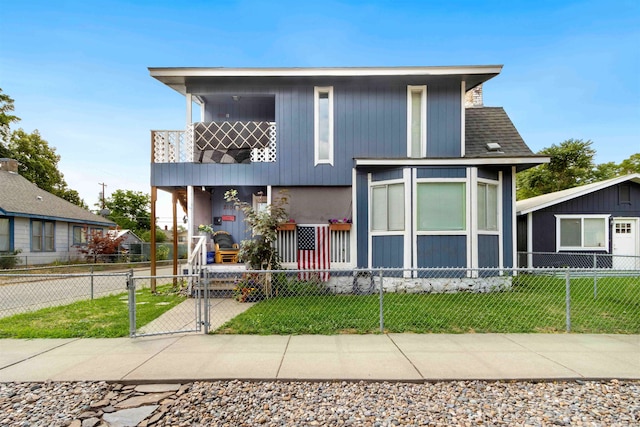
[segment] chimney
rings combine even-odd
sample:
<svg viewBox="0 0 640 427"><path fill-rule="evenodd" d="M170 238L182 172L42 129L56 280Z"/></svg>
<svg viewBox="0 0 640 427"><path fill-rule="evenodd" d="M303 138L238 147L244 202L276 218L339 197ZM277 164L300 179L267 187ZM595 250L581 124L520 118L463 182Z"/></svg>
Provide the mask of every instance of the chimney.
<svg viewBox="0 0 640 427"><path fill-rule="evenodd" d="M16 173L18 173L18 161L13 159L5 158L0 158L0 171L6 171Z"/></svg>
<svg viewBox="0 0 640 427"><path fill-rule="evenodd" d="M465 108L476 108L483 107L483 100L482 83L465 93Z"/></svg>

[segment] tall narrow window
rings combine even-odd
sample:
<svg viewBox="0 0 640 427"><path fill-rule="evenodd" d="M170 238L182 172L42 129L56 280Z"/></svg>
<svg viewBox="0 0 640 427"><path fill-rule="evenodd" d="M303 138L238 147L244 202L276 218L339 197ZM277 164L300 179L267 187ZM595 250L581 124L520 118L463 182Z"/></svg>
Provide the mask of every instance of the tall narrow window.
<svg viewBox="0 0 640 427"><path fill-rule="evenodd" d="M0 218L0 252L7 252L11 249L10 234L10 222L9 218Z"/></svg>
<svg viewBox="0 0 640 427"><path fill-rule="evenodd" d="M323 163L333 164L333 87L316 87L314 91L315 102L314 103L314 136L315 158L315 165Z"/></svg>
<svg viewBox="0 0 640 427"><path fill-rule="evenodd" d="M477 188L478 191L477 202L478 229L484 231L496 231L498 228L498 198L497 185L482 183L478 183Z"/></svg>
<svg viewBox="0 0 640 427"><path fill-rule="evenodd" d="M404 184L398 183L399 184L379 185L372 187L372 230L377 231L400 231L404 230L404 208L405 204L404 197Z"/></svg>
<svg viewBox="0 0 640 427"><path fill-rule="evenodd" d="M408 86L407 93L407 122L408 156L414 158L426 157L426 86Z"/></svg>

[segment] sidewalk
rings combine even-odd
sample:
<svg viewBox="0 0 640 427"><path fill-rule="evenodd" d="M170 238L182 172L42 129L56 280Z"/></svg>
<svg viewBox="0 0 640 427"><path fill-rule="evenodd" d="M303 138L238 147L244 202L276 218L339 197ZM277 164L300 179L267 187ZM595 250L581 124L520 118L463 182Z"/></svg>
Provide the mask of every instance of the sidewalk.
<svg viewBox="0 0 640 427"><path fill-rule="evenodd" d="M515 380L640 379L640 335L518 334L430 334L259 336L247 335L213 335L192 334L144 338L0 340L0 382L101 380L127 382L184 382L198 380L315 380L419 381L460 380Z"/></svg>

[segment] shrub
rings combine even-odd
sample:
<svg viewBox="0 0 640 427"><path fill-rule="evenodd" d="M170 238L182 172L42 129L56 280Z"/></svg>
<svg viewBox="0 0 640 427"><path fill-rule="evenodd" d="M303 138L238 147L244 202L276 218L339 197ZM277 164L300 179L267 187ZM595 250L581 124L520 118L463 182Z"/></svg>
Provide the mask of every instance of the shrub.
<svg viewBox="0 0 640 427"><path fill-rule="evenodd" d="M13 269L16 265L20 263L20 259L16 256L23 251L19 250L21 249L17 249L12 252L0 252L0 269Z"/></svg>

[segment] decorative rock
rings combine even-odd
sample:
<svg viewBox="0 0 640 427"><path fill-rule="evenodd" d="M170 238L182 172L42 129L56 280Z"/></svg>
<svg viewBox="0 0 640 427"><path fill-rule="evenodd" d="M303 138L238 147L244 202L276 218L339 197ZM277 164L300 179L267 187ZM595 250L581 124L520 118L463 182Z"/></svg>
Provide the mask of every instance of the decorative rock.
<svg viewBox="0 0 640 427"><path fill-rule="evenodd" d="M139 385L135 387L135 392L148 393L158 393L178 391L181 388L181 384L145 384L143 385Z"/></svg>
<svg viewBox="0 0 640 427"><path fill-rule="evenodd" d="M114 407L118 409L122 409L139 407L144 405L155 404L168 397L173 393L166 392L168 393L156 393L146 394L139 396L135 396L125 400L117 403Z"/></svg>
<svg viewBox="0 0 640 427"><path fill-rule="evenodd" d="M104 415L103 420L111 427L125 427L136 426L155 411L158 406L156 405L150 405L139 407L126 409Z"/></svg>

